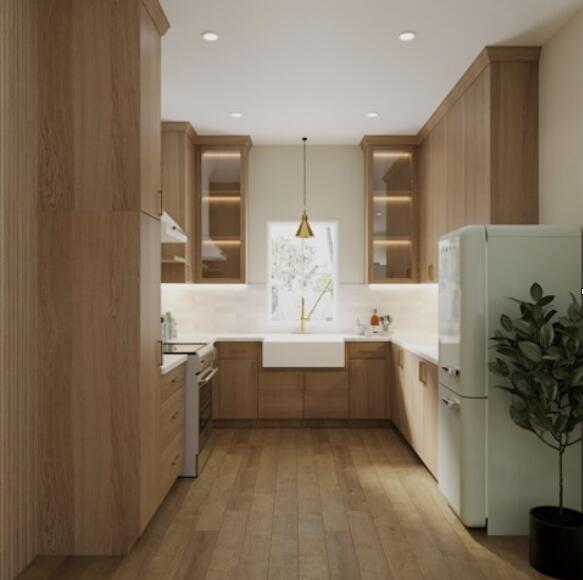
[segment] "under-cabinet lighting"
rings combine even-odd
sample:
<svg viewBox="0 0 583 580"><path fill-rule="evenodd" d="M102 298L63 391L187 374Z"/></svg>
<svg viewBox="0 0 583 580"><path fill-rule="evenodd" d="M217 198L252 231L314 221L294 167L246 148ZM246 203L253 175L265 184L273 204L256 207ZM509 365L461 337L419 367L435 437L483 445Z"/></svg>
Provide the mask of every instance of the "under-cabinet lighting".
<svg viewBox="0 0 583 580"><path fill-rule="evenodd" d="M207 151L202 154L204 159L211 158L216 159L239 158L241 156L239 152L217 152Z"/></svg>
<svg viewBox="0 0 583 580"><path fill-rule="evenodd" d="M390 196L392 197L384 196L373 196L373 200L376 202L407 202L412 200L412 196Z"/></svg>
<svg viewBox="0 0 583 580"><path fill-rule="evenodd" d="M201 199L206 202L229 202L231 203L236 202L240 202L241 200L242 199L238 196L220 196L215 197L209 196L205 196Z"/></svg>
<svg viewBox="0 0 583 580"><path fill-rule="evenodd" d="M373 240L374 245L375 244L382 245L409 245L412 243L411 240Z"/></svg>
<svg viewBox="0 0 583 580"><path fill-rule="evenodd" d="M214 244L219 245L229 245L233 246L241 244L241 240L228 240L213 239L209 240L203 240L202 243L206 245L212 245Z"/></svg>
<svg viewBox="0 0 583 580"><path fill-rule="evenodd" d="M373 157L378 158L411 158L411 152L388 151L373 151Z"/></svg>

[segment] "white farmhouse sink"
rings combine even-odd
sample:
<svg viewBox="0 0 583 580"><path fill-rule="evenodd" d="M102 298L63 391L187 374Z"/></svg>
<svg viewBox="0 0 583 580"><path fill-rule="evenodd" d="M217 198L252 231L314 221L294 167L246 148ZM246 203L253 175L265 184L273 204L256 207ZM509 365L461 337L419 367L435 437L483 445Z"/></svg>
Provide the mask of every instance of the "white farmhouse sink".
<svg viewBox="0 0 583 580"><path fill-rule="evenodd" d="M276 334L274 335L266 335L263 341L262 359L264 367L273 368L291 368L295 367L312 368L337 368L345 366L345 347L342 335L326 334Z"/></svg>

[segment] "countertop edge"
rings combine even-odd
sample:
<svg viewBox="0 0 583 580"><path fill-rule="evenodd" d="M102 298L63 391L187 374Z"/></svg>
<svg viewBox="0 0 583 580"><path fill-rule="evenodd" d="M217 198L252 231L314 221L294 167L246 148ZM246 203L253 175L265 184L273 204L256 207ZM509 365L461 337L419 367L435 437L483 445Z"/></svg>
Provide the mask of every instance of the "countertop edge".
<svg viewBox="0 0 583 580"><path fill-rule="evenodd" d="M160 375L163 376L167 374L178 367L187 362L189 356L182 354L165 354L163 358L163 363L160 367Z"/></svg>

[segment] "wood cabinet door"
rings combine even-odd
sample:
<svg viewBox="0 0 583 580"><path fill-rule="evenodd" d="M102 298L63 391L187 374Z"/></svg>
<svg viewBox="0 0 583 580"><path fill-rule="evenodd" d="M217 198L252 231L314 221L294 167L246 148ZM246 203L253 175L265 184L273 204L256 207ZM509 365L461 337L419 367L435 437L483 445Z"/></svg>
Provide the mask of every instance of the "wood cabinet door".
<svg viewBox="0 0 583 580"><path fill-rule="evenodd" d="M381 419L386 418L386 392L388 388L387 381L386 360L352 360L349 364L349 415L351 419Z"/></svg>
<svg viewBox="0 0 583 580"><path fill-rule="evenodd" d="M438 370L436 365L423 361L422 381L423 389L423 408L422 412L423 422L423 437L421 458L431 473L436 477L437 471L437 448L438 426Z"/></svg>
<svg viewBox="0 0 583 580"><path fill-rule="evenodd" d="M301 419L303 414L303 388L302 373L295 371L264 370L260 373L258 395L258 416L262 419Z"/></svg>
<svg viewBox="0 0 583 580"><path fill-rule="evenodd" d="M154 217L159 217L162 208L161 175L161 41L160 34L144 6L140 2L140 142L141 186L141 210Z"/></svg>
<svg viewBox="0 0 583 580"><path fill-rule="evenodd" d="M257 418L258 391L257 378L257 360L220 359L219 368L219 417L226 419L252 419Z"/></svg>
<svg viewBox="0 0 583 580"><path fill-rule="evenodd" d="M314 370L304 372L304 408L303 417L307 419L348 419L348 378L345 370L324 371Z"/></svg>
<svg viewBox="0 0 583 580"><path fill-rule="evenodd" d="M393 379L390 386L390 408L391 420L397 429L402 433L404 422L403 380L402 379L404 359L403 356L403 350L398 346L393 344L391 347L391 372Z"/></svg>
<svg viewBox="0 0 583 580"><path fill-rule="evenodd" d="M158 220L142 213L140 217L140 304L140 402L141 490L142 488L140 526L143 530L161 501L159 485L160 439L159 427L161 398L160 377L161 351L160 336L161 285L160 254L160 226Z"/></svg>
<svg viewBox="0 0 583 580"><path fill-rule="evenodd" d="M407 438L411 446L420 457L422 453L423 441L423 385L420 381L420 374L422 371L422 362L420 358L406 350L407 377L405 393L405 412L408 429Z"/></svg>

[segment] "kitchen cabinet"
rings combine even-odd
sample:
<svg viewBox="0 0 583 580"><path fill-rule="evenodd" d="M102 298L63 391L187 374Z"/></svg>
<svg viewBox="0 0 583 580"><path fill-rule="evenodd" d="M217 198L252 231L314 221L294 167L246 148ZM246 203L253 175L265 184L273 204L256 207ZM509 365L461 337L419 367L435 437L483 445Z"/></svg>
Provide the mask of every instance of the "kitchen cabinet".
<svg viewBox="0 0 583 580"><path fill-rule="evenodd" d="M224 419L253 419L258 417L258 389L257 385L258 367L257 360L233 359L221 359L219 369L218 379L220 395L219 418Z"/></svg>
<svg viewBox="0 0 583 580"><path fill-rule="evenodd" d="M194 244L196 216L194 212L195 204L196 180L196 134L190 123L180 122L162 122L162 208L176 223L187 237L186 243L163 243L162 248L162 282L167 283L190 283L195 281L195 251Z"/></svg>
<svg viewBox="0 0 583 580"><path fill-rule="evenodd" d="M259 375L258 404L258 418L263 419L301 419L303 415L303 377L301 371L278 370L268 370L262 369Z"/></svg>
<svg viewBox="0 0 583 580"><path fill-rule="evenodd" d="M196 161L197 187L195 210L197 218L195 229L196 281L200 283L244 283L246 279L246 215L248 168L248 154L252 141L247 137L226 137L198 136Z"/></svg>
<svg viewBox="0 0 583 580"><path fill-rule="evenodd" d="M383 342L371 342L369 343L349 343L348 348L349 360L348 364L349 370L349 415L351 419L382 419L387 418L387 393L389 389L387 366L387 344Z"/></svg>
<svg viewBox="0 0 583 580"><path fill-rule="evenodd" d="M393 377L391 393L391 418L393 423L434 476L437 471L437 426L438 402L437 366L421 358L397 345L393 344L391 350Z"/></svg>
<svg viewBox="0 0 583 580"><path fill-rule="evenodd" d="M416 151L414 146L409 144L396 144L393 139L385 144L377 138L364 137L362 144L365 155L365 175L367 274L368 283L409 283L417 280L417 184Z"/></svg>
<svg viewBox="0 0 583 580"><path fill-rule="evenodd" d="M169 25L157 0L100 1L78 0L72 3L40 3L38 7L39 108L38 125L45 128L39 148L38 247L40 253L38 326L44 341L39 353L42 364L39 436L42 477L38 496L52 500L40 502L38 547L41 553L115 555L128 554L161 502L160 359L160 192L161 188L160 43Z"/></svg>
<svg viewBox="0 0 583 580"><path fill-rule="evenodd" d="M217 411L214 417L224 419L256 419L258 415L258 383L259 343L238 341L236 342L220 342L217 347L219 360L218 365L219 371L216 382L217 388L213 394L216 404Z"/></svg>
<svg viewBox="0 0 583 580"><path fill-rule="evenodd" d="M538 65L540 47L487 47L469 68L419 133L418 158L419 198L420 282L436 282L438 278L437 248L439 237L449 231L469 224L538 224Z"/></svg>
<svg viewBox="0 0 583 580"><path fill-rule="evenodd" d="M161 142L161 35L156 23L152 16L152 10L160 9L155 2L140 2L139 7L140 17L139 55L140 65L139 69L140 79L140 154L141 188L141 210L153 217L159 217L162 212Z"/></svg>
<svg viewBox="0 0 583 580"><path fill-rule="evenodd" d="M307 419L347 419L349 415L348 376L344 369L338 370L314 370L304 371L304 387L303 417Z"/></svg>

